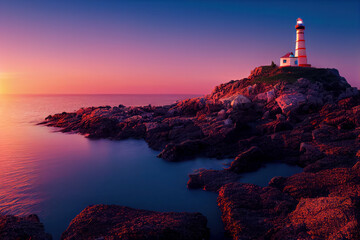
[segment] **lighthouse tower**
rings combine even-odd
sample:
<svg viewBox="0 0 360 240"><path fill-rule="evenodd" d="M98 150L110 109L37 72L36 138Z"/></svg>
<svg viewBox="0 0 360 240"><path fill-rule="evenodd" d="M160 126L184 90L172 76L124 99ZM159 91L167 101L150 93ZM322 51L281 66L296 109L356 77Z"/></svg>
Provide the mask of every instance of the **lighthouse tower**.
<svg viewBox="0 0 360 240"><path fill-rule="evenodd" d="M308 64L307 63L307 59L304 34L305 27L301 18L298 18L297 21L297 25L295 26L296 30L296 40L295 57L298 58L298 66L306 67L310 67L312 65Z"/></svg>
<svg viewBox="0 0 360 240"><path fill-rule="evenodd" d="M295 26L296 30L296 39L295 56L292 51L288 53L280 58L280 67L311 67L311 65L307 63L307 57L306 53L305 42L304 33L305 27L301 18L297 18L297 25Z"/></svg>

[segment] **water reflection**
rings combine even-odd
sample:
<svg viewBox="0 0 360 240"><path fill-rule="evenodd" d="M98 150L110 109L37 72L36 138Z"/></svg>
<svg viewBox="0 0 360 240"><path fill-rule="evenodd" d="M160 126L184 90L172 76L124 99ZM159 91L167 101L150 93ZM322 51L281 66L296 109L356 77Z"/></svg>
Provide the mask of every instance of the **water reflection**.
<svg viewBox="0 0 360 240"><path fill-rule="evenodd" d="M58 239L69 223L80 211L90 204L114 204L159 211L178 211L201 212L208 218L213 239L223 239L224 231L216 201L217 194L198 190L191 191L186 188L188 174L199 168L216 169L221 169L228 160L223 161L201 158L191 161L176 163L170 163L156 157L158 153L148 148L146 142L137 140L117 141L102 140L92 141L79 135L58 133L51 128L34 125L50 113L75 110L83 106L100 105L131 105L164 104L173 102L177 99L186 98L190 96L147 96L143 98L139 96L118 95L92 96L11 96L6 98L0 97L0 212L10 214L27 214L34 213L38 214L45 225L46 231L54 235L54 239ZM271 177L277 174L273 168L266 168L258 173L243 176L241 180L262 185L266 184ZM290 170L284 169L291 175Z"/></svg>
<svg viewBox="0 0 360 240"><path fill-rule="evenodd" d="M57 239L66 228L72 218L88 205L99 203L119 204L137 208L162 211L200 211L209 218L209 223L214 238L221 238L223 234L223 229L218 208L216 204L216 194L200 191L190 191L186 189L187 174L198 168L223 168L222 162L217 160L199 159L182 163L169 163L155 157L158 153L149 149L144 141L137 141L133 140L118 142L103 140L91 141L79 135L56 133L50 128L34 125L50 113L74 110L82 106L97 105L117 105L129 101L128 96L104 96L11 96L6 98L1 98L0 105L0 196L0 212L8 214L17 214L22 215L35 213L39 215L47 230ZM158 96L146 103L141 103L138 96L136 105L156 104L162 98L162 104L173 102L174 96L168 97ZM130 101L135 101L133 96ZM176 95L176 99L182 98Z"/></svg>

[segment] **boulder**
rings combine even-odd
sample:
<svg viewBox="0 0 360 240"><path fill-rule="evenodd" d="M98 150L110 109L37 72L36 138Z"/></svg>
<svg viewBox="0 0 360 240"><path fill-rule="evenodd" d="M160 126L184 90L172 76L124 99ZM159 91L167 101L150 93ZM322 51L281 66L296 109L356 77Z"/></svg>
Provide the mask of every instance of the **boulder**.
<svg viewBox="0 0 360 240"><path fill-rule="evenodd" d="M32 214L24 217L20 217L11 215L0 215L0 239L3 240L30 240L28 239L35 240L51 240L52 238L50 234L45 233L44 226L40 221L37 215Z"/></svg>
<svg viewBox="0 0 360 240"><path fill-rule="evenodd" d="M209 239L209 230L206 226L207 220L201 213L195 213L157 212L144 210L140 210L127 207L112 205L104 205L100 204L87 207L73 219L68 227L61 237L62 240L93 239L109 239L154 240L163 239L186 240L198 240Z"/></svg>
<svg viewBox="0 0 360 240"><path fill-rule="evenodd" d="M231 102L231 106L235 109L248 109L251 105L252 104L251 100L246 97L242 95L237 95Z"/></svg>
<svg viewBox="0 0 360 240"><path fill-rule="evenodd" d="M284 114L289 114L287 113L295 111L297 110L303 105L307 102L306 96L304 94L296 92L292 93L284 94L275 99L277 103L281 109Z"/></svg>
<svg viewBox="0 0 360 240"><path fill-rule="evenodd" d="M271 90L270 91L261 93L255 96L255 100L257 100L267 102L267 103L272 101L276 96L275 90L273 89Z"/></svg>

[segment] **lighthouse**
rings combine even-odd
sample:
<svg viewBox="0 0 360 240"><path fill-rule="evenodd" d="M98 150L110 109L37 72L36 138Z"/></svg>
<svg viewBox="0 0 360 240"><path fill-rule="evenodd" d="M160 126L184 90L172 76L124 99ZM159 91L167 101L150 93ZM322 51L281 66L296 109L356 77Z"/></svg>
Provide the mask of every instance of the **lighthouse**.
<svg viewBox="0 0 360 240"><path fill-rule="evenodd" d="M296 40L295 57L299 58L298 59L298 65L301 66L308 67L311 65L307 64L307 59L304 34L305 27L301 18L297 18L297 23L295 27L296 29Z"/></svg>
<svg viewBox="0 0 360 240"><path fill-rule="evenodd" d="M280 58L280 67L291 66L307 67L311 67L311 65L307 63L307 57L306 53L305 40L304 33L305 27L301 18L297 18L297 23L295 27L296 31L296 40L295 51L295 55L291 52L287 53L287 54Z"/></svg>

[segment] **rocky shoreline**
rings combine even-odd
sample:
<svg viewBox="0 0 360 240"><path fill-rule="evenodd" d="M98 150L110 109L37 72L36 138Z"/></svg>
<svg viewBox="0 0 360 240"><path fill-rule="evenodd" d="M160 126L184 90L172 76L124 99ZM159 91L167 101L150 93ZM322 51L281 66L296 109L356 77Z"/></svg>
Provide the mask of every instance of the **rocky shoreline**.
<svg viewBox="0 0 360 240"><path fill-rule="evenodd" d="M113 205L94 205L86 208L72 220L66 231L62 234L61 239L64 240L89 239L124 239L153 240L162 239L185 240L200 240L209 238L209 230L206 226L208 221L201 213L184 213L166 212L168 213L141 210Z"/></svg>
<svg viewBox="0 0 360 240"><path fill-rule="evenodd" d="M47 126L58 127L60 131L79 133L89 138L105 138L119 140L130 138L144 139L152 149L161 151L159 156L167 161L178 161L189 160L199 156L218 158L235 158L229 168L221 170L209 170L203 169L190 174L188 187L218 192L218 202L226 230L235 239L360 239L358 221L360 186L359 150L360 118L360 96L357 89L350 86L336 69L330 69L263 66L253 70L248 78L230 82L217 86L212 93L203 97L185 100L171 105L159 106L126 107L122 105L84 108L72 113L63 113L48 116L42 124ZM303 172L287 178L274 177L266 187L240 183L242 173L254 171L269 162L280 162L303 167ZM194 237L177 239L201 239Z"/></svg>
<svg viewBox="0 0 360 240"><path fill-rule="evenodd" d="M209 238L209 230L207 227L207 218L200 213L172 212L159 212L136 209L114 205L104 205L100 204L87 207L72 220L68 227L61 236L61 240L108 239L156 240L161 239L184 240L201 240ZM20 217L8 215L0 215L0 239L5 240L52 240L52 235L45 233L44 227L36 215L31 215L24 217Z"/></svg>

